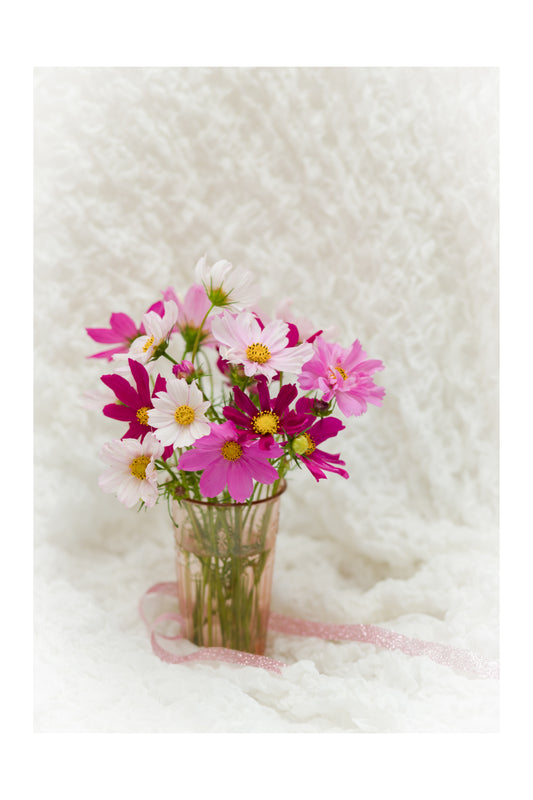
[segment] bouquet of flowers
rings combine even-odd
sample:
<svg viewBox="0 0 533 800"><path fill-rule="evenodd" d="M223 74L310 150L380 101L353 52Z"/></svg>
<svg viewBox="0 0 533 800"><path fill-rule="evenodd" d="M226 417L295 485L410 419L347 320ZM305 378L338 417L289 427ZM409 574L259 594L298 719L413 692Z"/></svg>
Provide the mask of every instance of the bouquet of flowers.
<svg viewBox="0 0 533 800"><path fill-rule="evenodd" d="M260 652L265 643L253 644L251 631L264 627L270 595L268 585L266 613L259 594L273 548L271 530L277 527L276 501L285 487L285 477L291 469L305 467L318 482L332 473L349 478L340 454L329 452L328 442L346 427L337 414L346 417L363 415L370 403L380 407L385 391L374 383L373 374L384 368L380 360L369 359L357 339L349 348L329 341L323 330L292 316L286 303L272 320L259 308L254 275L222 260L209 267L205 255L196 263L195 282L182 298L169 286L147 311L139 326L125 313L112 313L109 328L86 328L92 340L112 346L90 357L111 361L113 370L101 376L106 395L93 396L93 405L100 406L105 416L123 423L123 435L105 444L100 455L107 467L99 481L100 488L128 506L151 507L162 497L167 499L170 515L179 532L178 575L194 584L180 593L180 608L190 609L189 637L198 643L219 643Z"/></svg>

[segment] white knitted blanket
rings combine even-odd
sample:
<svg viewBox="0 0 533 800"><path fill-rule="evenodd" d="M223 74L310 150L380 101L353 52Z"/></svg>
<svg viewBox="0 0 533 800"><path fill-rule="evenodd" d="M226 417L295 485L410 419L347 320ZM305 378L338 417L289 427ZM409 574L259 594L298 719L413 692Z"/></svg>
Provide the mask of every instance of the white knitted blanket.
<svg viewBox="0 0 533 800"><path fill-rule="evenodd" d="M272 610L321 622L376 624L413 637L464 648L490 659L498 659L498 72L483 68L60 68L35 71L35 284L36 345L35 512L35 730L42 732L489 732L498 730L498 680L469 677L428 659L357 643L338 643L271 633L267 654L289 664L280 676L255 668L212 663L167 665L154 656L137 608L140 596L155 582L174 580L172 531L164 505L138 515L98 489L101 444L123 433L119 424L83 407L82 393L96 389L106 364L85 358L96 350L83 328L106 326L112 311L124 311L138 320L169 284L182 294L194 280L193 266L203 253L255 271L268 309L291 297L296 312L311 318L318 328L336 327L337 340L347 347L358 337L369 355L386 363L376 381L387 388L384 405L349 423L335 442L351 476L348 482L336 475L317 484L309 473L293 472L283 502L274 576Z"/></svg>

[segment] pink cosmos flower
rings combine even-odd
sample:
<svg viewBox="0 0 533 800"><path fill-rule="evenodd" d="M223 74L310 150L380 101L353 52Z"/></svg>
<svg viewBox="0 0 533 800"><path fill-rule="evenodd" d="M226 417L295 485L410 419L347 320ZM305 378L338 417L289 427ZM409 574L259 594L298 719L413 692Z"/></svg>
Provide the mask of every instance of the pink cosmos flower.
<svg viewBox="0 0 533 800"><path fill-rule="evenodd" d="M178 308L178 314L176 326L183 336L186 344L186 352L192 352L199 331L199 344L205 346L214 346L210 331L210 319L205 317L211 306L203 284L193 284L188 290L183 300L179 298L172 287L167 288L163 294L164 300L171 300L175 302Z"/></svg>
<svg viewBox="0 0 533 800"><path fill-rule="evenodd" d="M299 373L303 364L313 356L313 346L307 343L295 346L289 346L288 338L289 326L280 320L273 320L262 327L255 316L249 312L241 312L237 317L226 311L212 320L212 332L219 345L220 357L233 364L242 365L246 376L264 375L269 381L280 372Z"/></svg>
<svg viewBox="0 0 533 800"><path fill-rule="evenodd" d="M346 427L338 418L329 417L318 420L309 427L309 422L304 424L305 429L292 440L291 447L299 459L309 470L317 481L327 478L326 471L332 472L340 475L346 479L350 478L348 472L342 468L346 463L340 459L340 454L330 454L317 447L327 439L335 436ZM296 413L305 415L310 412L313 406L313 401L309 398L302 398L296 402Z"/></svg>
<svg viewBox="0 0 533 800"><path fill-rule="evenodd" d="M101 458L107 465L107 470L99 477L99 486L105 493L116 493L119 501L131 509L137 502L142 501L149 507L154 506L158 498L157 470L155 464L155 460L163 455L163 446L152 433L148 433L142 442L135 439L124 439L107 442L101 450Z"/></svg>
<svg viewBox="0 0 533 800"><path fill-rule="evenodd" d="M236 428L232 421L219 424L211 423L211 432L197 441L194 448L182 454L178 463L178 468L187 471L203 470L199 485L200 490L205 497L215 497L227 487L230 495L236 502L244 502L252 495L254 480L269 485L279 478L278 472L269 462L268 458L276 458L283 455L283 449L276 443L268 451L261 449L258 443L247 439Z"/></svg>
<svg viewBox="0 0 533 800"><path fill-rule="evenodd" d="M167 341L176 323L178 315L178 309L174 301L164 301L164 314L160 315L152 311L146 313L143 317L143 323L146 331L145 335L140 336L133 341L129 350L128 356L145 364L153 357L154 353L158 347Z"/></svg>
<svg viewBox="0 0 533 800"><path fill-rule="evenodd" d="M110 361L115 354L120 353L127 353L134 339L145 333L143 322L138 327L132 318L123 313L113 313L110 318L110 328L86 328L86 331L93 340L100 343L117 343L116 347L88 356L91 358L105 358ZM164 309L162 301L158 301L149 308L147 312L155 312L162 317Z"/></svg>
<svg viewBox="0 0 533 800"><path fill-rule="evenodd" d="M316 351L313 357L303 366L298 382L303 391L316 390L323 392L322 400L329 402L334 396L342 413L346 416L358 416L367 411L367 402L381 407L385 391L383 387L376 386L371 376L375 372L385 368L380 360L368 360L366 354L362 349L360 343L357 339L350 348L344 349L338 344L325 342L321 336L314 343Z"/></svg>
<svg viewBox="0 0 533 800"><path fill-rule="evenodd" d="M287 340L287 347L295 347L305 342L312 344L315 339L324 332L319 330L312 333L307 337L303 336L296 324L287 320L283 320L288 325ZM261 329L264 329L265 325L263 321L264 317L259 316L255 311L254 314ZM278 372L274 377L274 380L279 380L280 376Z"/></svg>

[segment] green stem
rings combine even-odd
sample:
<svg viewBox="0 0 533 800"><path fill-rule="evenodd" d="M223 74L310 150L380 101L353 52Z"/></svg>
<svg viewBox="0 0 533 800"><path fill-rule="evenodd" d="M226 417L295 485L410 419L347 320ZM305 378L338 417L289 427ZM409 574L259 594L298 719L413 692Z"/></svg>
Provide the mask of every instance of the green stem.
<svg viewBox="0 0 533 800"><path fill-rule="evenodd" d="M276 501L266 504L232 504L222 507L216 504L190 504L184 499L186 520L176 541L182 540L188 552L179 559L190 576L190 589L185 587L188 613L193 627L189 634L198 645L221 645L235 649L253 652L259 640L264 639L265 610L261 604L261 579L271 556L272 543L265 550ZM257 484L253 496L260 496L263 485Z"/></svg>
<svg viewBox="0 0 533 800"><path fill-rule="evenodd" d="M161 459L156 459L155 461L156 465L167 470L172 476L175 481L177 477L173 470L168 466L166 462Z"/></svg>
<svg viewBox="0 0 533 800"><path fill-rule="evenodd" d="M199 344L203 326L209 314L214 307L214 303L211 303L210 307L206 313L203 319L198 328L195 340L191 357L191 362L194 364L195 359Z"/></svg>
<svg viewBox="0 0 533 800"><path fill-rule="evenodd" d="M178 364L180 362L178 362L171 356L165 351L164 351L159 355L161 355L170 361L174 364Z"/></svg>
<svg viewBox="0 0 533 800"><path fill-rule="evenodd" d="M206 369L204 373L209 379L210 385L210 396L211 408L214 404L214 384L212 370L207 359L203 353Z"/></svg>

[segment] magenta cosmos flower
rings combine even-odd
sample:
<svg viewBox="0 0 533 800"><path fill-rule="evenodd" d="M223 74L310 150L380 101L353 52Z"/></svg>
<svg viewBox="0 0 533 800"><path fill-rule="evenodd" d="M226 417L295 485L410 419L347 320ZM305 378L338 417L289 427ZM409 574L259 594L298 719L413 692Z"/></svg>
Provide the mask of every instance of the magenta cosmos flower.
<svg viewBox="0 0 533 800"><path fill-rule="evenodd" d="M258 380L255 389L258 395L259 407L237 386L233 387L235 405L225 406L223 410L224 416L246 432L248 437L258 439L261 449L269 449L274 442L274 435L281 434L290 436L302 430L306 423L310 424L314 418L304 414L290 413L289 406L297 396L298 390L294 384L287 384L281 387L277 397L271 398L265 378L261 376Z"/></svg>
<svg viewBox="0 0 533 800"><path fill-rule="evenodd" d="M132 318L123 313L113 313L110 318L110 328L85 328L88 334L95 342L102 343L116 344L116 347L88 356L91 358L105 358L110 361L116 353L127 353L133 341L139 336L145 333L144 323L141 323L138 327ZM158 301L149 308L147 312L154 312L161 316L164 314L164 307L162 302Z"/></svg>
<svg viewBox="0 0 533 800"><path fill-rule="evenodd" d="M99 486L105 493L116 493L118 500L129 508L133 507L137 502L142 501L149 507L154 506L158 498L157 470L155 464L155 460L163 455L163 446L152 433L148 433L143 442L133 439L114 440L105 444L100 454L102 459L107 465L107 470L99 477Z"/></svg>
<svg viewBox="0 0 533 800"><path fill-rule="evenodd" d="M257 442L249 440L237 430L232 421L219 424L211 423L211 430L209 434L196 441L194 448L182 454L177 465L179 470L192 471L203 470L199 485L200 490L205 497L215 497L227 487L232 498L238 502L245 502L252 495L254 480L269 485L279 478L277 470L269 463L268 459L283 456L283 449L275 443L268 451L262 450Z"/></svg>
<svg viewBox="0 0 533 800"><path fill-rule="evenodd" d="M339 419L332 417L326 417L318 420L292 440L292 449L299 459L309 470L317 481L327 478L326 472L332 472L340 475L346 479L350 478L348 472L343 469L345 462L340 459L340 455L328 453L318 447L324 441L337 435L345 426ZM308 413L314 402L308 398L301 398L296 404L296 412L302 414Z"/></svg>
<svg viewBox="0 0 533 800"><path fill-rule="evenodd" d="M255 316L249 312L243 312L235 316L227 311L212 320L212 333L220 345L220 356L231 364L242 365L246 376L250 377L264 375L269 381L280 372L299 373L303 364L313 356L313 346L306 343L295 346L289 346L288 340L289 326L281 320L270 321L263 328Z"/></svg>
<svg viewBox="0 0 533 800"><path fill-rule="evenodd" d="M322 399L328 402L334 397L338 404L340 411L346 416L358 416L367 411L367 402L380 407L386 390L382 387L376 386L371 375L385 366L378 360L368 360L366 354L362 349L360 343L357 339L350 348L344 349L338 344L325 342L320 336L315 343L316 354L303 366L298 382L303 391L316 390L323 392Z"/></svg>
<svg viewBox="0 0 533 800"><path fill-rule="evenodd" d="M144 366L133 359L128 359L128 363L137 388L132 386L126 378L117 374L102 375L101 380L107 387L113 391L118 401L104 406L103 411L105 416L129 423L128 429L122 438L134 438L143 441L146 435L154 430L149 421L148 414L149 410L153 408L153 398L159 392L166 391L166 381L164 377L157 375L152 393L150 389L149 373Z"/></svg>

